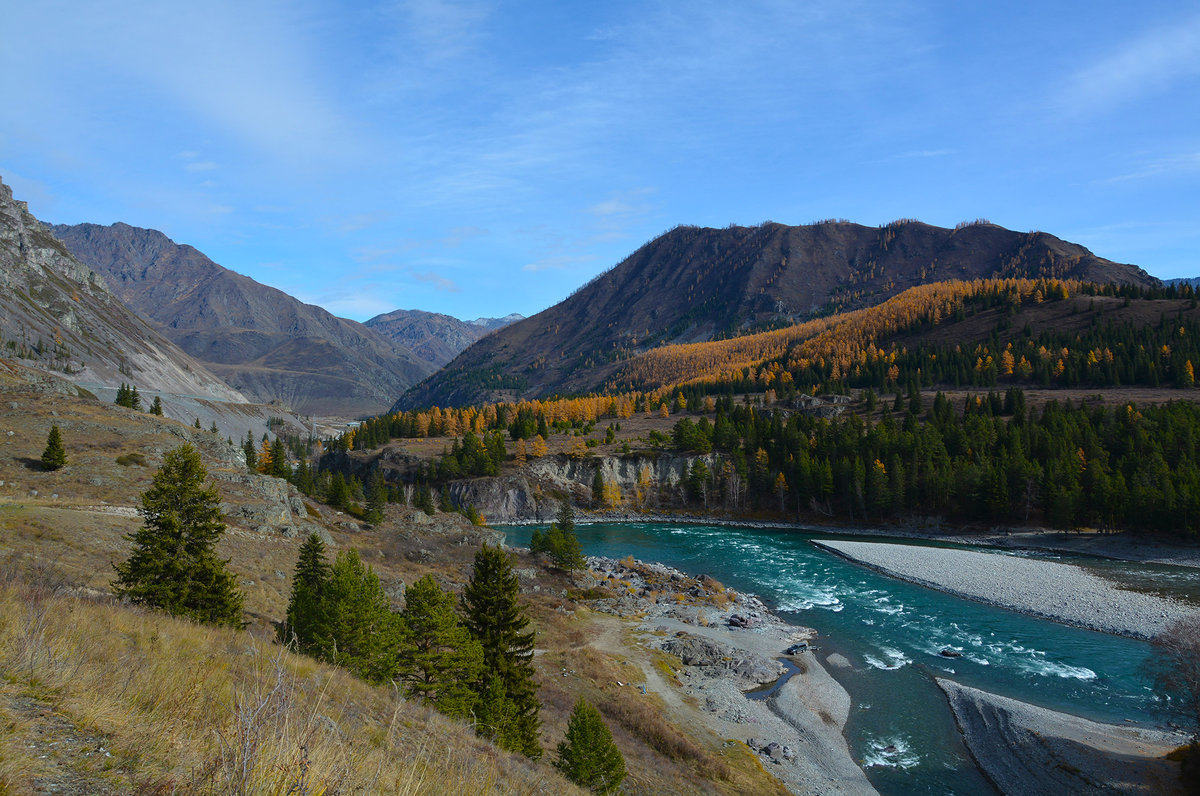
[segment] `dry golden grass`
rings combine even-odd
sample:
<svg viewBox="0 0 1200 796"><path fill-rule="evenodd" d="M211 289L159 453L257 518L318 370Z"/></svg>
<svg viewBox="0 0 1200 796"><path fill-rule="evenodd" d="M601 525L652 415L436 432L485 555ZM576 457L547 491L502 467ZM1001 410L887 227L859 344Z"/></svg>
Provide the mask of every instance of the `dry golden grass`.
<svg viewBox="0 0 1200 796"><path fill-rule="evenodd" d="M373 688L344 672L295 655L243 632L210 628L100 600L75 597L50 584L11 581L0 586L0 664L5 694L46 706L71 733L103 737L111 754L107 771L74 772L78 793L100 792L110 784L137 793L307 794L392 793L403 794L578 793L550 767L510 755L475 737L469 726L452 722L385 689ZM24 721L9 699L0 715L0 792L23 793L48 765L24 744Z"/></svg>

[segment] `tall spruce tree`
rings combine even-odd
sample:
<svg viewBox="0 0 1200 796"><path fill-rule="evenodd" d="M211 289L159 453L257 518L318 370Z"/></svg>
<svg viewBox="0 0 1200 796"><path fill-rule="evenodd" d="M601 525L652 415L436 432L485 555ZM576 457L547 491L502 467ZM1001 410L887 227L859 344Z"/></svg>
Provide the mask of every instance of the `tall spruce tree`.
<svg viewBox="0 0 1200 796"><path fill-rule="evenodd" d="M288 605L286 622L280 627L280 641L286 644L294 643L299 651L312 654L323 647L318 641L330 636L328 609L326 599L332 570L325 556L325 545L318 534L312 533L302 545L292 581L292 590Z"/></svg>
<svg viewBox="0 0 1200 796"><path fill-rule="evenodd" d="M350 670L368 682L383 683L392 679L396 672L395 646L397 630L397 617L390 609L388 599L379 579L372 569L364 564L355 550L341 551L335 559L322 602L327 611L329 632L325 637L316 639L315 645L318 656Z"/></svg>
<svg viewBox="0 0 1200 796"><path fill-rule="evenodd" d="M149 410L152 415L163 416L163 410L160 396L156 395Z"/></svg>
<svg viewBox="0 0 1200 796"><path fill-rule="evenodd" d="M580 696L569 719L566 737L557 747L558 757L555 764L569 780L596 793L610 794L616 791L626 774L626 768L622 754L613 741L611 732L595 707Z"/></svg>
<svg viewBox="0 0 1200 796"><path fill-rule="evenodd" d="M477 730L509 749L537 759L542 753L538 737L540 722L537 692L532 663L535 633L527 630L529 621L518 601L519 585L509 557L503 550L485 544L475 557L472 575L464 590L462 605L465 624L482 649L484 680L480 685L482 717L477 711Z"/></svg>
<svg viewBox="0 0 1200 796"><path fill-rule="evenodd" d="M238 627L243 625L242 615L243 595L237 588L235 577L215 552L215 547L226 527L220 520L220 499L215 485L203 486L208 475L198 453L189 443L167 453L163 465L153 478L153 485L142 496L139 511L144 523L136 533L124 537L135 544L129 560L115 566L117 578L112 587L116 594L135 603L157 608L201 622Z"/></svg>
<svg viewBox="0 0 1200 796"><path fill-rule="evenodd" d="M67 463L66 453L60 431L57 425L53 424L48 434L46 446L41 456L41 462L44 469L52 471L60 469Z"/></svg>
<svg viewBox="0 0 1200 796"><path fill-rule="evenodd" d="M406 607L400 616L397 656L399 663L399 677L409 695L421 698L445 714L460 718L469 718L479 697L472 686L481 678L482 651L478 642L474 640L456 612L454 595L443 591L430 575L426 575L405 590Z"/></svg>
<svg viewBox="0 0 1200 796"><path fill-rule="evenodd" d="M279 478L288 479L292 474L292 469L288 460L287 450L282 440L277 436L271 446L271 470L270 474Z"/></svg>
<svg viewBox="0 0 1200 796"><path fill-rule="evenodd" d="M369 477L366 489L364 521L369 525L378 525L384 520L384 510L387 500L387 488L380 470L374 470Z"/></svg>

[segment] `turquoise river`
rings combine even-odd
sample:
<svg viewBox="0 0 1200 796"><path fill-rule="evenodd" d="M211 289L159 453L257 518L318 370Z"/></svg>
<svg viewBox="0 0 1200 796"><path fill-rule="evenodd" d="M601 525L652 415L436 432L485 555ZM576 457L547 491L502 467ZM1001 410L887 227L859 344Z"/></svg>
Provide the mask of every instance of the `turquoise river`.
<svg viewBox="0 0 1200 796"><path fill-rule="evenodd" d="M735 589L757 594L786 620L818 630L819 656L840 653L852 663L851 668L826 666L851 695L854 704L846 731L847 741L875 787L883 794L988 794L994 792L975 768L960 740L948 707L932 677L944 676L987 691L1105 722L1155 723L1153 691L1141 669L1150 649L1144 642L1069 627L969 601L883 576L814 547L809 540L840 537L799 532L696 524L622 523L577 525L578 535L586 554L661 562L693 575L706 573ZM1200 603L1200 570L1067 558L1116 581L1134 583ZM527 546L534 526L505 527L510 545ZM961 651L961 658L947 659L938 654L945 648Z"/></svg>

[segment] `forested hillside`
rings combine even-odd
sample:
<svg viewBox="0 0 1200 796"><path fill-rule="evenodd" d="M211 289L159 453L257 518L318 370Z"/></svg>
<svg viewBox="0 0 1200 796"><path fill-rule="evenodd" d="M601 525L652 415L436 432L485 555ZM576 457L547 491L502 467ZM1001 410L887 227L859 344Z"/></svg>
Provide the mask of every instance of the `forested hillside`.
<svg viewBox="0 0 1200 796"><path fill-rule="evenodd" d="M982 221L948 230L905 219L877 229L835 220L797 228L778 224L720 229L678 227L652 241L560 303L475 344L446 367L402 397L395 408L474 403L593 391L604 385L626 360L662 345L719 339L875 305L912 287L938 281L988 278L1069 279L1150 287L1159 283L1139 268L1098 258L1086 249L1043 233L1018 233Z"/></svg>

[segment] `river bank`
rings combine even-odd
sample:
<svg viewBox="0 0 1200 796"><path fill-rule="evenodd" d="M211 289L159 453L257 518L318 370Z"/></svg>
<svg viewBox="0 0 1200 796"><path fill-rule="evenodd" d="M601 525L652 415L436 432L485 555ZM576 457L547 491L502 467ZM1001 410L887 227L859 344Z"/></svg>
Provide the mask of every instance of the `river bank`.
<svg viewBox="0 0 1200 796"><path fill-rule="evenodd" d="M819 650L800 660L816 662L836 675L841 690L848 690L854 700L844 730L844 739L878 791L893 794L936 792L988 792L988 785L965 748L963 734L943 691L935 685L930 673L995 690L998 694L1117 725L1130 719L1152 725L1137 667L1145 645L1133 638L1093 633L1037 621L1008 610L999 611L980 602L965 605L942 589L906 583L819 550L802 534L756 533L739 522L727 532L706 519L691 524L675 518L667 527L656 527L643 519L620 526L601 522L582 524L578 531L586 550L615 558L631 551L696 574L706 572L761 596L796 625L814 623L828 639L814 639ZM713 683L726 675L718 668L688 668L677 662L668 680L683 704L695 699L692 709L720 714L726 686ZM631 616L656 648L681 629L691 637L705 633L696 629L715 624L714 614L671 617L682 625ZM773 738L746 733L741 736L761 747ZM976 553L1009 563L1027 559L993 553ZM924 553L938 553L948 548L899 544ZM529 530L512 529L510 539L528 539ZM723 636L725 642L748 651L737 637ZM947 648L963 653L953 660L938 653ZM734 688L735 706L745 700L741 688ZM697 717L697 724L708 727L712 717ZM736 723L723 737L738 738ZM724 628L723 633L743 634L745 630Z"/></svg>
<svg viewBox="0 0 1200 796"><path fill-rule="evenodd" d="M816 540L812 544L882 573L954 595L1088 629L1149 640L1174 621L1198 613L1198 607L1152 595L1128 591L1072 565L987 552L870 542Z"/></svg>
<svg viewBox="0 0 1200 796"><path fill-rule="evenodd" d="M658 694L671 711L684 722L702 726L720 738L744 743L759 756L764 768L795 794L877 794L849 751L843 732L851 707L850 696L825 669L814 650L785 655L797 643L809 648L817 635L812 629L788 624L770 612L756 596L732 592L707 576L695 578L661 564L591 557L581 587L614 595L588 601L592 610L621 617L629 622L636 643L653 652L657 664L644 668L646 691ZM774 692L766 699L753 698L755 690L767 686ZM606 644L616 653L629 639L611 639Z"/></svg>
<svg viewBox="0 0 1200 796"><path fill-rule="evenodd" d="M1184 543L1173 538L1123 532L1104 533L1067 531L1039 528L994 528L983 531L960 529L947 530L942 526L923 528L900 526L867 527L759 521L699 513L648 513L628 511L590 512L576 508L576 523L622 523L701 524L705 525L786 531L819 535L906 539L1020 551L1069 553L1125 561L1200 568L1200 545ZM506 526L537 526L549 524L550 520L523 519L493 524L499 528Z"/></svg>
<svg viewBox="0 0 1200 796"><path fill-rule="evenodd" d="M1169 796L1183 793L1179 780L1179 764L1164 759L1167 753L1186 742L1186 736L1149 729L1098 723L970 688L942 678L934 678L948 700L972 756L991 783L1003 794L1045 794L1082 793Z"/></svg>

